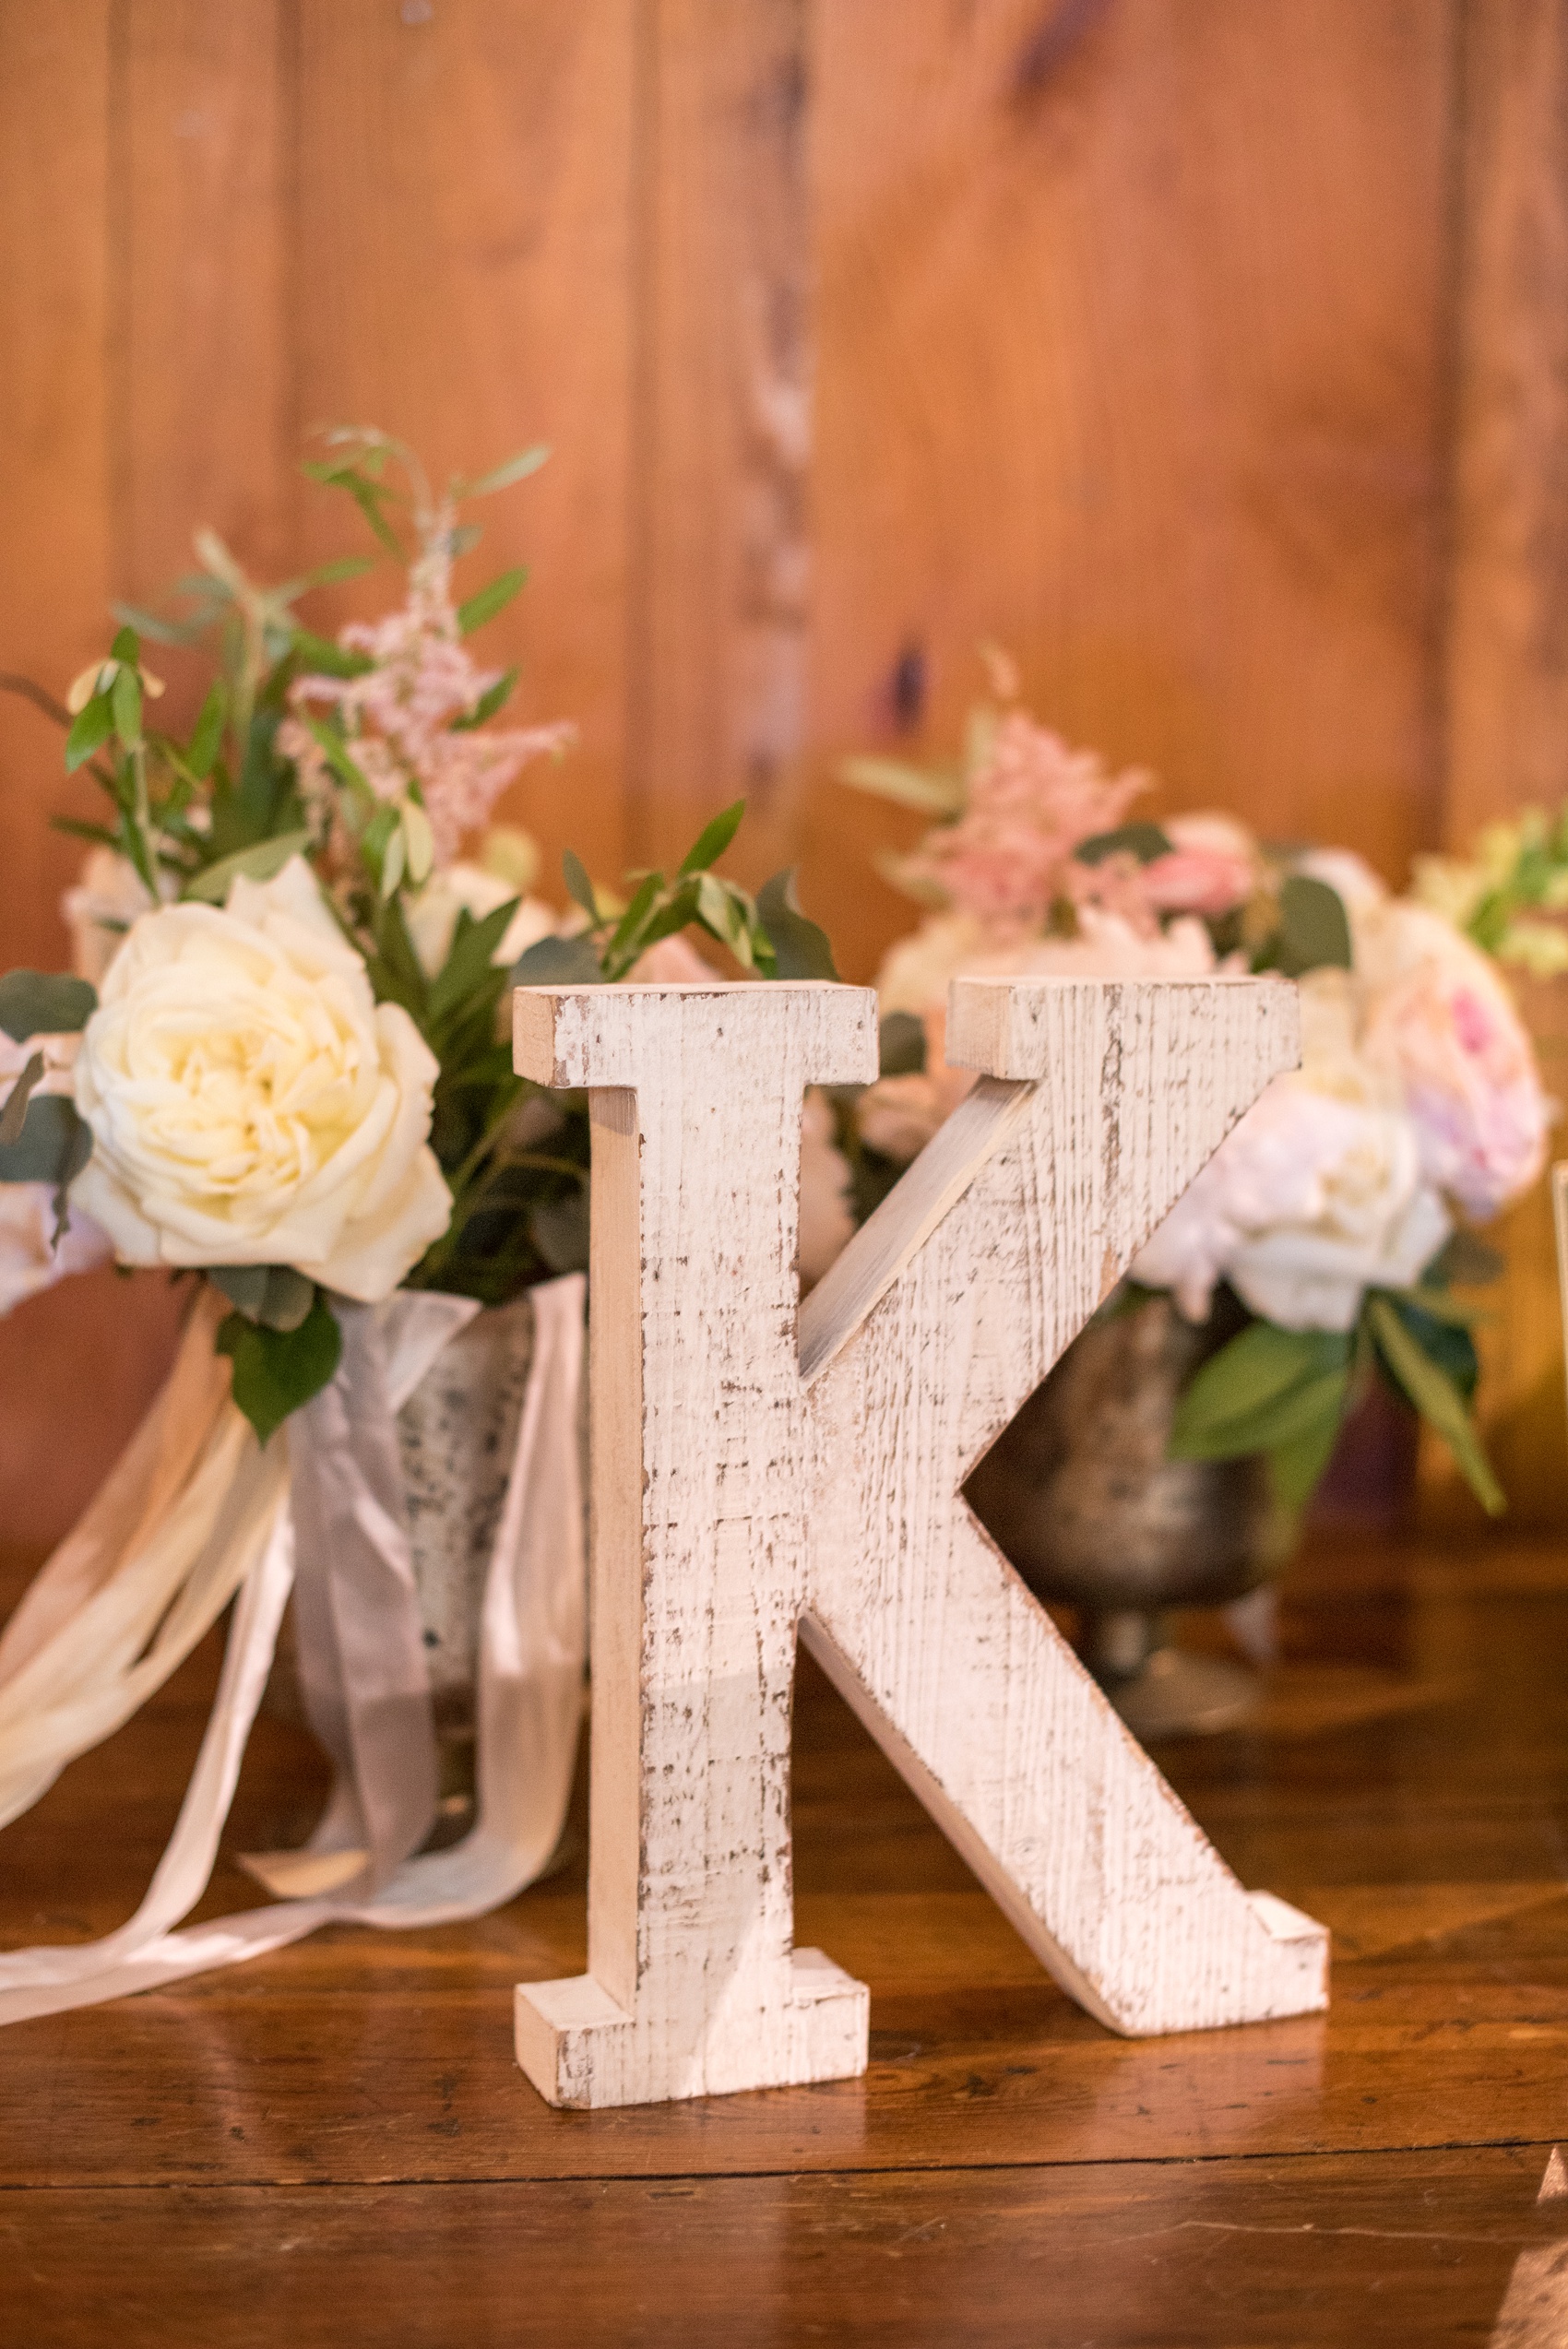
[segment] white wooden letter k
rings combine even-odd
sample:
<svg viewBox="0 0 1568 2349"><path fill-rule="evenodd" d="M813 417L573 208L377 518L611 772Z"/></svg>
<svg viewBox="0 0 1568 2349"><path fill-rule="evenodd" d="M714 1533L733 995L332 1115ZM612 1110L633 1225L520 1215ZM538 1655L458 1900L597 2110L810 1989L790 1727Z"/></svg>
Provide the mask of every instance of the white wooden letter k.
<svg viewBox="0 0 1568 2349"><path fill-rule="evenodd" d="M958 981L949 1012L948 1056L980 1081L802 1307L795 1275L802 1093L807 1086L875 1077L875 999L859 989L786 983L517 991L516 1066L542 1085L589 1089L591 1110L592 1742L588 1974L517 1987L517 2054L530 2080L553 2104L597 2107L851 2075L867 2063L868 1993L821 1952L793 1949L790 1805L790 1711L797 1636L802 1638L1048 1969L1087 2010L1118 2032L1145 2035L1298 2013L1324 2004L1327 1936L1299 1911L1240 1886L962 1500L964 1482L1240 1115L1297 1052L1295 991L1274 980L1068 981Z"/></svg>

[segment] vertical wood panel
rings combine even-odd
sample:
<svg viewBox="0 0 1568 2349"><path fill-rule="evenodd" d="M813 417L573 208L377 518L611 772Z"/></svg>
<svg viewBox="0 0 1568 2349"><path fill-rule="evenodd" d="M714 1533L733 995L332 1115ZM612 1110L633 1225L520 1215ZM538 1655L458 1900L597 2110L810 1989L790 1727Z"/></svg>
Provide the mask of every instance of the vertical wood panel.
<svg viewBox="0 0 1568 2349"><path fill-rule="evenodd" d="M111 468L111 219L121 191L110 183L111 13L107 6L49 6L42 0L10 0L0 14L0 503L6 552L0 569L0 668L30 674L57 693L101 645L114 571ZM158 1383L172 1302L161 1284L120 1282L104 1273L30 1302L0 1323L0 1542L36 1545L51 1540L83 1505ZM66 952L57 903L80 851L46 825L50 812L88 802L88 787L65 784L59 731L30 706L0 696L0 880L4 962L58 967Z"/></svg>
<svg viewBox="0 0 1568 2349"><path fill-rule="evenodd" d="M112 410L119 589L144 600L192 565L192 530L210 523L260 577L288 575L289 479L296 428L291 407L287 266L290 246L288 98L279 71L284 0L163 0L154 8L118 0L115 152L125 177L114 218L115 375Z"/></svg>
<svg viewBox="0 0 1568 2349"><path fill-rule="evenodd" d="M1568 6L1563 0L1469 0L1466 10L1465 94L1451 595L1447 653L1449 748L1444 815L1447 839L1463 846L1484 823L1531 802L1555 807L1568 795ZM1516 1520L1561 1524L1568 1511L1562 1349L1549 1201L1544 1184L1501 1220L1493 1235L1509 1259L1495 1321L1481 1332L1487 1434ZM1548 1086L1561 1097L1568 1092L1568 982L1525 990L1526 1013L1541 1044ZM1431 1514L1448 1524L1478 1514L1443 1453L1430 1446L1422 1465Z"/></svg>
<svg viewBox="0 0 1568 2349"><path fill-rule="evenodd" d="M1175 806L1227 801L1269 830L1350 841L1395 876L1437 823L1432 630L1440 499L1446 154L1454 22L1449 0L1311 0L1277 8L1245 0L1121 0L1073 12L1079 37L1051 62L1039 0L957 7L944 0L826 0L815 9L814 186L820 280L814 741L824 754L895 735L888 681L901 652L919 647L931 689L921 747L949 744L980 680L972 647L989 635L1015 649L1038 708L1070 735L1161 773ZM908 916L865 875L864 848L897 819L855 813L822 786L812 800L810 878L857 966Z"/></svg>
<svg viewBox="0 0 1568 2349"><path fill-rule="evenodd" d="M484 658L524 664L514 710L529 718L576 716L583 741L564 765L536 765L516 785L500 813L529 825L544 844L555 896L562 846L576 846L596 871L616 873L625 860L621 777L625 747L633 7L630 0L441 0L434 8L384 5L386 0L300 0L298 409L303 423L376 422L411 442L438 478L480 468L539 438L556 452L540 476L480 510L486 540L469 566L473 584L511 562L530 565L530 587L477 642ZM317 554L362 539L348 507L313 496L303 508L306 548ZM350 599L362 610L387 593L385 575Z"/></svg>
<svg viewBox="0 0 1568 2349"><path fill-rule="evenodd" d="M700 821L743 791L750 801L736 866L759 878L790 852L793 784L803 741L809 577L806 501L811 434L810 243L805 155L809 89L806 0L659 0L644 17L637 206L642 225L633 500L639 560L632 618L635 671L627 768L636 848L654 861L683 853Z"/></svg>

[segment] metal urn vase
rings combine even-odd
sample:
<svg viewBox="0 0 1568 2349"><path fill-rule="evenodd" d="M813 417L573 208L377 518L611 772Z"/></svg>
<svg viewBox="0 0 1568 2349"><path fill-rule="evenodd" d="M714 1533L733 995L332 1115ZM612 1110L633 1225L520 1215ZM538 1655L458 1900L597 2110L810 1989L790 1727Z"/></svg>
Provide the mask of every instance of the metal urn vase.
<svg viewBox="0 0 1568 2349"><path fill-rule="evenodd" d="M1038 1596L1078 1610L1078 1653L1139 1738L1217 1730L1242 1718L1255 1697L1256 1681L1243 1667L1168 1646L1160 1618L1166 1608L1226 1604L1258 1587L1284 1561L1295 1541L1296 1521L1274 1499L1266 1462L1261 1455L1227 1462L1171 1461L1167 1452L1177 1397L1194 1370L1241 1327L1241 1308L1222 1304L1202 1327L1187 1323L1168 1296L1156 1295L1123 1304L1086 1327L974 1472L965 1491L979 1518Z"/></svg>

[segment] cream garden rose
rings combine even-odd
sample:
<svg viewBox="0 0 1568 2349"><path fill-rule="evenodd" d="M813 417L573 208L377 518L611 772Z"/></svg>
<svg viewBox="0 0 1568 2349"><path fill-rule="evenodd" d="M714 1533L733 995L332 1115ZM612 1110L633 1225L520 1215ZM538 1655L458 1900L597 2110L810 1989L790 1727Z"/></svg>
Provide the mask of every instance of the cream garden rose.
<svg viewBox="0 0 1568 2349"><path fill-rule="evenodd" d="M148 911L134 923L108 970L75 1066L76 1106L94 1133L95 1152L72 1197L109 1235L123 1263L180 1266L286 1264L347 1296L368 1303L388 1296L449 1222L450 1194L428 1140L437 1063L402 1008L374 1002L362 957L342 939L306 865L297 858L267 884L237 880L223 909L191 902Z"/></svg>

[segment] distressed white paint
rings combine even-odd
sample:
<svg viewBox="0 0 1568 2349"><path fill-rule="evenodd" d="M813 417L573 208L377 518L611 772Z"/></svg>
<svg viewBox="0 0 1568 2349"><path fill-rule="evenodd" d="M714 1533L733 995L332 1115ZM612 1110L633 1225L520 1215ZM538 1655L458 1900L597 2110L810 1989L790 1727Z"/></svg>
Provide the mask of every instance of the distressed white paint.
<svg viewBox="0 0 1568 2349"><path fill-rule="evenodd" d="M589 1088L592 1108L593 1742L588 1975L517 1988L518 2061L552 2103L604 2106L849 2075L866 2064L867 1992L819 1952L792 1950L789 1798L790 1695L798 1631L1044 1962L1091 2013L1129 2034L1192 2028L1303 2011L1324 2002L1324 1931L1269 1895L1244 1893L960 1499L965 1479L1238 1116L1296 1052L1295 991L1275 981L958 981L947 1031L953 1059L988 1073L801 1309L794 1263L803 1087L875 1074L875 999L862 991L812 984L518 991L516 1065L543 1084Z"/></svg>

